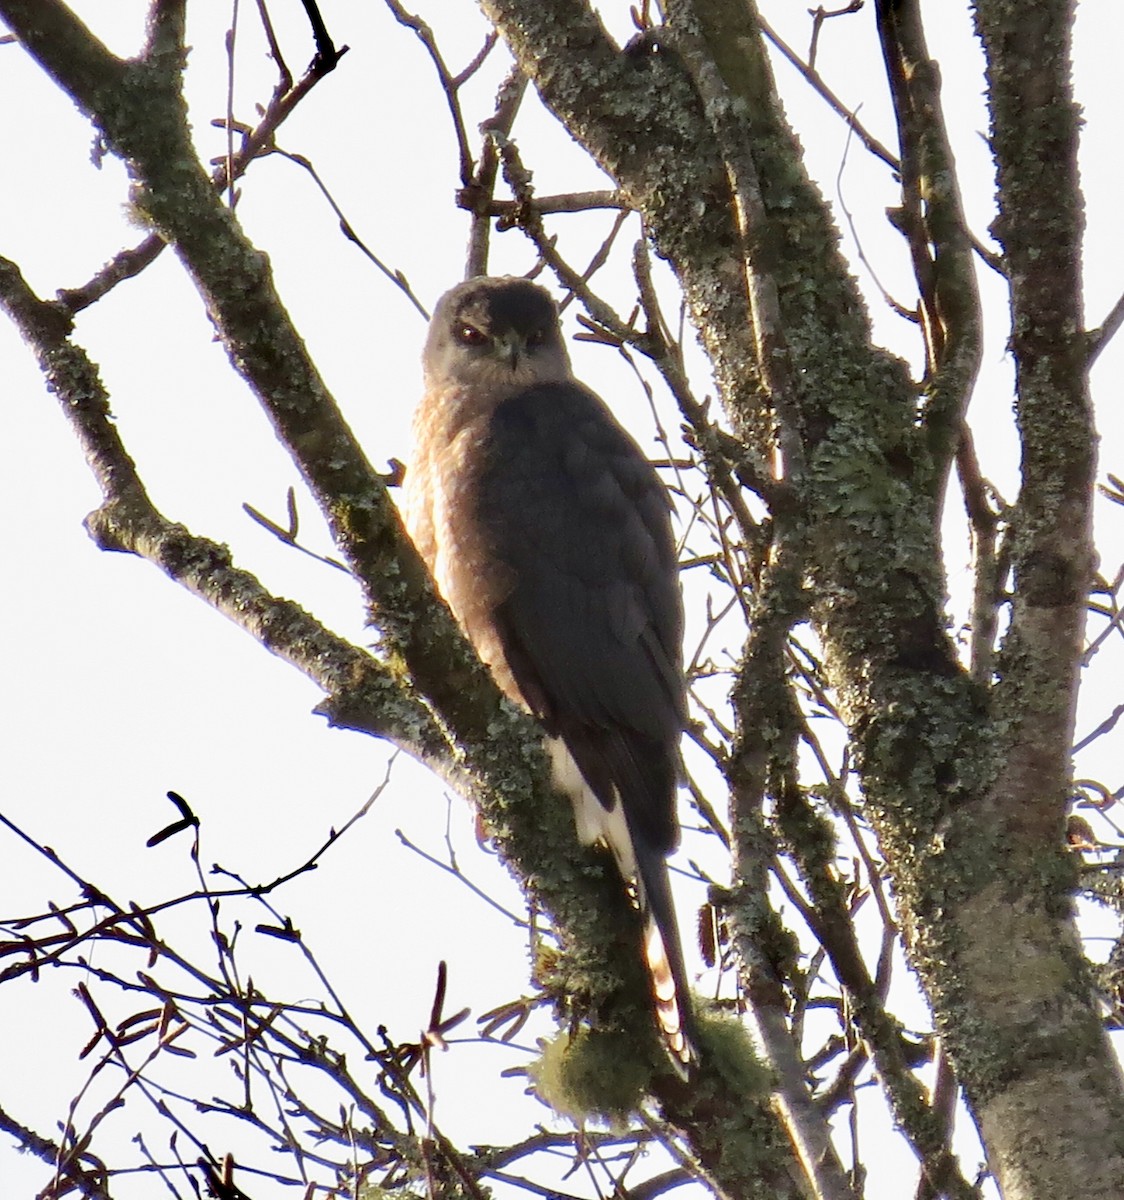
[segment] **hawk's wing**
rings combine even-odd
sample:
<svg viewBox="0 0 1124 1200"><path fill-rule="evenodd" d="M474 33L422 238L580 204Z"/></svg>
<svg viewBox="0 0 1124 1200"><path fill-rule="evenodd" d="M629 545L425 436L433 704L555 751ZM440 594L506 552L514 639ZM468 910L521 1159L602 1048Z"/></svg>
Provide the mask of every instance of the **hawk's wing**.
<svg viewBox="0 0 1124 1200"><path fill-rule="evenodd" d="M561 738L589 788L564 783L555 759L556 781L572 792L578 826L606 839L624 874L635 876L636 896L645 920L644 944L660 1025L673 1061L684 1075L693 1056L689 994L665 858L678 842L675 799L685 688L681 662L682 608L668 497L652 466L596 396L576 382L537 384L506 399L494 409L486 435L474 515L480 532L508 584L491 617L509 669L525 701L551 734ZM588 803L600 804L605 819L587 821Z"/></svg>
<svg viewBox="0 0 1124 1200"><path fill-rule="evenodd" d="M477 519L497 559L510 568L513 586L494 616L510 669L526 701L550 732L562 737L588 783L607 810L619 794L633 839L642 838L649 850L665 856L679 840L674 808L679 739L684 723L684 688L681 664L682 608L667 494L648 460L593 393L576 383L541 384L527 389L498 404L490 423L486 462L479 481Z"/></svg>

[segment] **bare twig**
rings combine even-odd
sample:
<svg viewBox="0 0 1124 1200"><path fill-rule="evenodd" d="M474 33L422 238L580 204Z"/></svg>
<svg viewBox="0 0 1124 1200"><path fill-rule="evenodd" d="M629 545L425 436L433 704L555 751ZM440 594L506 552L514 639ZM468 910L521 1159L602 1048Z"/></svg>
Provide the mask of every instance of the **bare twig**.
<svg viewBox="0 0 1124 1200"><path fill-rule="evenodd" d="M495 40L494 35L490 35L481 51L474 58L465 71L455 75L450 71L438 46L436 38L430 25L419 16L408 12L398 0L385 0L386 5L400 24L412 30L422 43L434 66L450 112L459 153L459 174L462 185L466 187L470 185L474 171L474 165L458 95L458 91L462 83L471 76L483 61Z"/></svg>
<svg viewBox="0 0 1124 1200"><path fill-rule="evenodd" d="M217 191L222 191L232 186L234 180L243 174L251 162L271 145L277 130L315 86L334 69L347 47L327 56L317 55L302 78L295 86L272 33L272 26L267 24L273 57L278 64L280 77L268 106L253 131L238 127L243 136L238 152L230 155L217 166L212 177ZM76 314L99 300L120 283L139 274L157 258L165 247L165 240L154 232L136 246L121 251L84 285L60 290L57 295L58 301L72 314Z"/></svg>
<svg viewBox="0 0 1124 1200"><path fill-rule="evenodd" d="M1124 294L1116 302L1100 326L1087 335L1088 347L1086 362L1088 367L1092 367L1102 352L1124 323Z"/></svg>
<svg viewBox="0 0 1124 1200"><path fill-rule="evenodd" d="M827 10L821 5L814 10L808 10L813 19L813 23L808 55L810 69L814 67L817 54L819 37L825 20L855 13L862 9L865 0L850 0L844 7L833 10Z"/></svg>
<svg viewBox="0 0 1124 1200"><path fill-rule="evenodd" d="M509 135L526 90L527 78L517 67L513 67L499 88L493 115L482 127L484 142L475 176L471 183L458 193L457 204L473 213L465 272L466 279L487 273L490 229L490 219L496 207L494 194L499 165L495 137L505 138Z"/></svg>
<svg viewBox="0 0 1124 1200"><path fill-rule="evenodd" d="M390 282L400 289L423 319L428 321L430 314L416 296L407 278L401 269L393 269L382 261L357 234L313 164L307 157L272 146L261 154L275 154L303 168L311 177L338 220L341 231Z"/></svg>
<svg viewBox="0 0 1124 1200"><path fill-rule="evenodd" d="M804 62L794 50L781 38L763 16L758 15L758 22L764 35L825 101L833 111L847 122L850 128L866 149L895 171L899 169L898 158L879 141L858 121L857 114L847 107L828 86L813 65Z"/></svg>

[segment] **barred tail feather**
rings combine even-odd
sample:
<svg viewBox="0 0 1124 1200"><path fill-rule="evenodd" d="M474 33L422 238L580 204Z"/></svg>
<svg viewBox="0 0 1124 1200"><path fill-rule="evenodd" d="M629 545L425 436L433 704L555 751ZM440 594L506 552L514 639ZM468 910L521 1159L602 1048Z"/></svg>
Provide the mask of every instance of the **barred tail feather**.
<svg viewBox="0 0 1124 1200"><path fill-rule="evenodd" d="M673 968L658 925L652 915L648 914L644 937L645 957L651 981L657 1020L664 1043L676 1071L685 1080L688 1076L690 1067L697 1055L687 1032L688 1021L687 1012L681 1002Z"/></svg>
<svg viewBox="0 0 1124 1200"><path fill-rule="evenodd" d="M604 843L610 850L622 877L633 887L635 903L644 919L643 947L660 1034L676 1072L686 1080L691 1063L698 1058L692 1035L693 1016L665 857L631 831L619 793L610 807L603 804L586 780L562 738L548 737L545 744L551 760L555 785L571 797L579 840L585 844Z"/></svg>
<svg viewBox="0 0 1124 1200"><path fill-rule="evenodd" d="M655 1013L663 1042L673 1065L681 1078L687 1079L691 1065L698 1057L692 1034L693 1015L666 865L662 858L637 845L637 901L645 920L644 937L644 952L655 1004Z"/></svg>

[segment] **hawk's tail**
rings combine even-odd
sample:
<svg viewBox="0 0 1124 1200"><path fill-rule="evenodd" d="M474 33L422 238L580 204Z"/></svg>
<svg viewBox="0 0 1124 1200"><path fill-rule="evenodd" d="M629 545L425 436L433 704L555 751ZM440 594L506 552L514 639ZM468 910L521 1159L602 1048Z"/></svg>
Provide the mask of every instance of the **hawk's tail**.
<svg viewBox="0 0 1124 1200"><path fill-rule="evenodd" d="M601 841L609 847L623 879L634 884L636 902L644 921L644 953L661 1035L677 1073L686 1080L691 1063L697 1060L693 1017L665 855L646 840L641 832L632 830L615 785L608 784L609 802L602 802L575 758L572 749L562 737L552 736L545 742L551 758L555 785L572 798L578 839L587 846Z"/></svg>
<svg viewBox="0 0 1124 1200"><path fill-rule="evenodd" d="M657 1021L666 1050L678 1074L685 1079L698 1056L694 1036L694 1022L681 945L674 910L667 867L663 857L634 845L637 861L637 899L644 922L644 954L651 983Z"/></svg>

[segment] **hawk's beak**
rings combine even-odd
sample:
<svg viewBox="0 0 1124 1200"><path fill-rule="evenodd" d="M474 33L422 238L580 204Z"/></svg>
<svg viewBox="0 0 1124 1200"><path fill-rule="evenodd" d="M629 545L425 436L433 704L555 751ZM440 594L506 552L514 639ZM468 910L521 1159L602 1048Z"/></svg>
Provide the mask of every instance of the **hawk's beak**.
<svg viewBox="0 0 1124 1200"><path fill-rule="evenodd" d="M523 341L514 332L509 334L497 337L494 343L500 362L513 370L517 367L524 351Z"/></svg>

